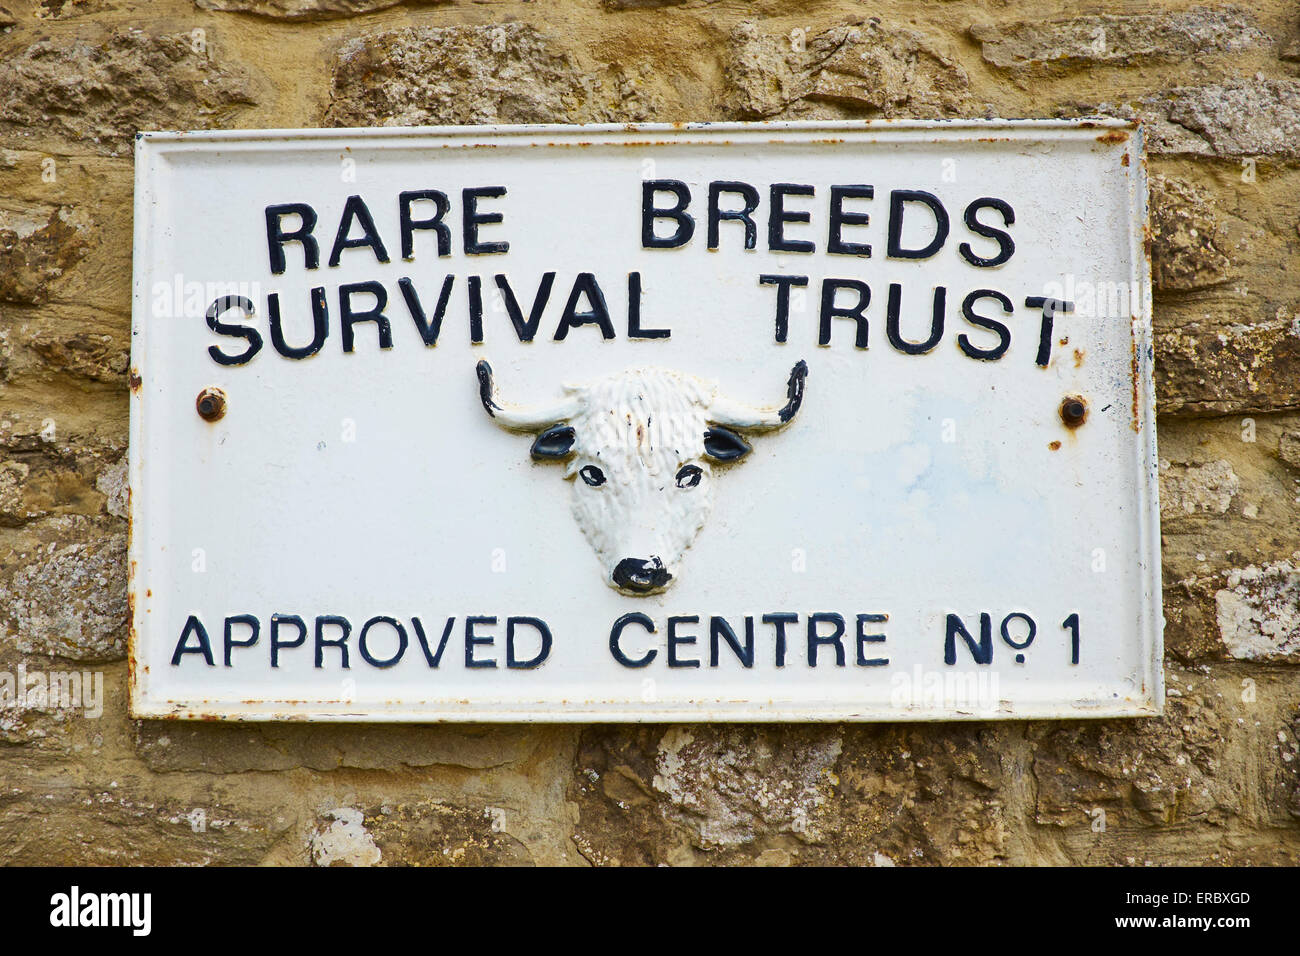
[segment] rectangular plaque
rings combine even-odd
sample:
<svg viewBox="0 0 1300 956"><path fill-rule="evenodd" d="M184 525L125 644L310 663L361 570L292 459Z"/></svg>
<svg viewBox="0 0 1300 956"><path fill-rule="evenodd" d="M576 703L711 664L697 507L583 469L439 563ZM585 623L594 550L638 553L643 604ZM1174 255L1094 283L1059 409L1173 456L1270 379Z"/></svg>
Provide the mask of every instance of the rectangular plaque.
<svg viewBox="0 0 1300 956"><path fill-rule="evenodd" d="M1151 715L1162 708L1159 542L1144 164L1140 129L1117 121L974 121L144 133L137 140L131 407L131 708L136 717L414 721L744 721L974 719Z"/></svg>

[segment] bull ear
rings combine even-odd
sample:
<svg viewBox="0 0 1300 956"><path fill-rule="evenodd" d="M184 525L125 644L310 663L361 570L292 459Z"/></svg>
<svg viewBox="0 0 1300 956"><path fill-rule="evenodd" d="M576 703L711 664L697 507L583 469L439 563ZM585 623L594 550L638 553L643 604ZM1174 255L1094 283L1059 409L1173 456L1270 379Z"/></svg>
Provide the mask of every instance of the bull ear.
<svg viewBox="0 0 1300 956"><path fill-rule="evenodd" d="M721 462L733 462L742 458L753 449L748 442L738 434L724 428L714 426L706 429L704 436L704 445L705 455L714 461Z"/></svg>
<svg viewBox="0 0 1300 956"><path fill-rule="evenodd" d="M573 428L564 424L558 424L546 429L537 436L531 447L531 456L537 460L548 460L563 459L571 453L575 440L575 432Z"/></svg>

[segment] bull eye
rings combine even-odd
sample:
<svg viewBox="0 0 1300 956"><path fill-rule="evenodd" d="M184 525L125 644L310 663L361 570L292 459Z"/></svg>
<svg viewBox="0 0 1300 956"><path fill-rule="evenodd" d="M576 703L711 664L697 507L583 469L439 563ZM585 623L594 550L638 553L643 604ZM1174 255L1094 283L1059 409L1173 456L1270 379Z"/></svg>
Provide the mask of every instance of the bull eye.
<svg viewBox="0 0 1300 956"><path fill-rule="evenodd" d="M579 473L585 483L590 486L595 487L602 485L606 482L606 477L603 471L598 467L594 465L585 465L579 471Z"/></svg>
<svg viewBox="0 0 1300 956"><path fill-rule="evenodd" d="M701 468L692 464L686 464L676 473L676 486L684 489L696 487L702 479L703 473Z"/></svg>

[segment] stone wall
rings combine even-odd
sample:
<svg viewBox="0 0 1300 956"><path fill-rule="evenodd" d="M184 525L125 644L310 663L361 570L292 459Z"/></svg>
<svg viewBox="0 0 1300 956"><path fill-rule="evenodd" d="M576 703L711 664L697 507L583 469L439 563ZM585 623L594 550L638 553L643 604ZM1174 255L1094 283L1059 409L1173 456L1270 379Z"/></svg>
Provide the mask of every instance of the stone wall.
<svg viewBox="0 0 1300 956"><path fill-rule="evenodd" d="M104 715L91 720L36 701L0 710L0 861L11 863L625 864L1300 863L1300 192L1300 13L1284 0L1210 8L1180 1L1104 4L1089 13L1068 2L710 0L0 0L0 671L82 670L104 675ZM132 135L137 129L522 122L980 116L1069 116L1101 110L1146 120L1151 152L1168 704L1164 718L1132 721L870 726L421 727L188 724L126 720L125 467L131 259Z"/></svg>

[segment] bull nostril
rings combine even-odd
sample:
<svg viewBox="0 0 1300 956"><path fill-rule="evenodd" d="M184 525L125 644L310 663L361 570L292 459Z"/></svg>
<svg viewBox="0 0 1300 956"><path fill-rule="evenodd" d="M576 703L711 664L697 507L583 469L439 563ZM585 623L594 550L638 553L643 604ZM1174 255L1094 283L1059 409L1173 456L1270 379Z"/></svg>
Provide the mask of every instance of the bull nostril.
<svg viewBox="0 0 1300 956"><path fill-rule="evenodd" d="M639 592L647 592L661 588L668 583L672 576L665 567L659 557L653 555L650 559L628 558L621 560L613 570L612 577L615 584L622 589Z"/></svg>

